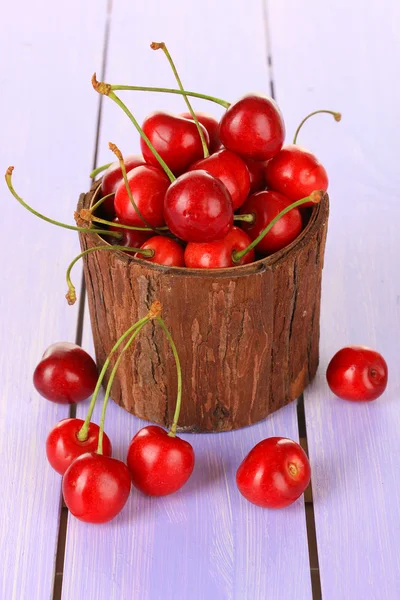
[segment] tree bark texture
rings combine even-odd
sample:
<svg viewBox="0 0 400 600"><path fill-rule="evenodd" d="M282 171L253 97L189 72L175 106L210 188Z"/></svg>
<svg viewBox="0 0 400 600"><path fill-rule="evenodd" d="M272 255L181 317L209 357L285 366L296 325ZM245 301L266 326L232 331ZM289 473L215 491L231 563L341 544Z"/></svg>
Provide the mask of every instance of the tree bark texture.
<svg viewBox="0 0 400 600"><path fill-rule="evenodd" d="M88 254L84 259L84 270L97 363L101 367L114 344L129 326L145 315L153 301L159 300L163 308L163 316L177 347L182 365L183 393L179 430L201 432L232 430L256 423L299 396L314 376L318 367L321 279L329 209L328 195L314 208L308 223L301 235L289 246L272 256L244 266L227 269L199 270L164 267L133 258L122 252L99 251ZM167 427L171 425L175 407L177 380L174 359L163 331L154 322L145 326L122 360L113 385L111 396L122 407L139 417ZM105 244L98 235L79 233L82 250ZM81 194L77 210L91 207L98 188L98 181L87 194Z"/></svg>

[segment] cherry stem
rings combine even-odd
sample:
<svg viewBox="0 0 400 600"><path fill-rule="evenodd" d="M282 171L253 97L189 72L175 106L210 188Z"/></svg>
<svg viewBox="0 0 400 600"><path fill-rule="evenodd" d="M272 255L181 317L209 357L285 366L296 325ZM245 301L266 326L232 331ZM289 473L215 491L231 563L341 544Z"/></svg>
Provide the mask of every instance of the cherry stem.
<svg viewBox="0 0 400 600"><path fill-rule="evenodd" d="M109 168L112 164L113 163L107 163L109 164L105 164L96 168L90 173L89 177L92 179L93 179L100 173L104 171Z"/></svg>
<svg viewBox="0 0 400 600"><path fill-rule="evenodd" d="M112 227L117 227L123 229L139 231L156 231L157 233L160 231L169 231L169 228L166 226L154 229L149 227L145 227L131 226L120 223L116 224L116 223L99 218L91 215L92 222L93 221L108 225Z"/></svg>
<svg viewBox="0 0 400 600"><path fill-rule="evenodd" d="M173 60L164 42L151 42L153 43L149 46L154 50L162 49L169 63L174 74L176 80L180 89L183 93L183 96L188 109L195 123L200 136L201 141L203 150L204 158L207 158L209 155L209 151L205 137L202 129L185 92L180 78Z"/></svg>
<svg viewBox="0 0 400 600"><path fill-rule="evenodd" d="M14 197L23 207L36 216L41 219L51 224L70 230L88 233L93 234L106 234L120 239L120 234L116 232L108 232L107 230L99 229L94 229L87 227L79 227L63 223L52 219L40 213L28 205L16 192L12 184L12 174L14 167L10 166L7 170L5 176L6 182L8 187L10 191Z"/></svg>
<svg viewBox="0 0 400 600"><path fill-rule="evenodd" d="M144 91L165 93L183 95L202 99L213 102L227 109L230 105L230 103L222 99L208 95L191 91L181 90L170 88L157 87L139 86L115 85L111 85L110 88L113 91Z"/></svg>
<svg viewBox="0 0 400 600"><path fill-rule="evenodd" d="M261 240L265 237L280 218L293 209L302 205L308 202L312 202L314 204L318 204L322 199L325 193L324 191L320 190L316 191L313 191L310 195L291 204L286 207L277 215L271 221L251 243L248 247L240 251L233 251L232 256L233 263L238 263L247 253L254 249Z"/></svg>
<svg viewBox="0 0 400 600"><path fill-rule="evenodd" d="M100 421L100 425L99 432L97 454L103 454L103 442L104 426L107 407L113 382L120 363L125 353L141 330L146 324L150 319L148 319L141 324L142 325L137 326L129 340L122 350L111 372L109 380L107 385L103 402L102 411Z"/></svg>
<svg viewBox="0 0 400 600"><path fill-rule="evenodd" d="M335 121L339 122L341 119L341 113L329 110L321 109L322 110L317 110L312 112L303 119L300 123L296 130L293 140L293 144L297 144L297 138L300 130L306 121L311 117L317 114L323 113L330 114L334 117Z"/></svg>
<svg viewBox="0 0 400 600"><path fill-rule="evenodd" d="M99 93L107 96L115 102L125 113L131 121L138 132L160 164L166 173L172 183L176 178L165 162L161 157L133 115L119 97L114 94L112 90L111 85L104 82L98 82L96 78L96 72L92 77L92 84L95 90Z"/></svg>
<svg viewBox="0 0 400 600"><path fill-rule="evenodd" d="M132 332L143 324L147 323L150 319L149 315L147 315L141 319L126 330L122 336L120 337L111 350L102 368L99 376L96 385L89 407L85 421L77 435L78 439L83 442L87 440L89 427L96 402L104 377L113 355L118 348L122 343Z"/></svg>
<svg viewBox="0 0 400 600"><path fill-rule="evenodd" d="M126 190L131 203L135 211L139 217L148 228L158 234L156 227L155 229L145 218L137 206L134 200L130 186L128 181L126 169L122 153L116 145L111 142L110 141L109 146L110 150L115 154L119 162L120 166L122 172Z"/></svg>
<svg viewBox="0 0 400 600"><path fill-rule="evenodd" d="M172 425L168 434L171 437L175 437L177 428L177 424L179 419L181 406L182 390L182 374L180 362L178 352L172 337L161 316L157 316L157 321L162 328L168 340L175 359L177 374L177 395L176 406Z"/></svg>
<svg viewBox="0 0 400 600"><path fill-rule="evenodd" d="M115 192L113 192L99 199L90 209L91 212L93 212L98 209L97 208L103 204L105 200L113 196L115 196Z"/></svg>
<svg viewBox="0 0 400 600"><path fill-rule="evenodd" d="M234 221L242 221L251 224L255 222L255 215L251 213L251 214L234 215Z"/></svg>
<svg viewBox="0 0 400 600"><path fill-rule="evenodd" d="M142 254L144 256L150 258L154 256L154 250L150 249L145 249L115 245L113 246L98 246L91 248L87 249L74 258L68 267L66 274L66 279L68 287L68 291L66 295L67 300L69 305L73 305L76 301L76 291L75 287L72 282L70 277L71 271L73 267L81 258L90 253L99 250L112 251L116 251L121 250L125 252L129 251Z"/></svg>

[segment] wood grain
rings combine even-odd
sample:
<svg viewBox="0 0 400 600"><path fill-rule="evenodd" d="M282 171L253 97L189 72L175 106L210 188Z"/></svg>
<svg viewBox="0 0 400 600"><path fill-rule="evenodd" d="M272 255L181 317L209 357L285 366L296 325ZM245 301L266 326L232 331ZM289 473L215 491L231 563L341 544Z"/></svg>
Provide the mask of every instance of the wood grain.
<svg viewBox="0 0 400 600"><path fill-rule="evenodd" d="M179 425L185 431L227 431L252 424L297 398L314 376L318 365L319 314L322 267L328 219L328 200L327 196L314 210L306 228L294 243L273 256L242 267L210 271L167 268L133 258L121 252L92 252L84 258L84 270L97 360L100 368L116 341L135 321L145 315L154 301L159 300L180 355L183 374L183 395L186 400L181 411ZM169 345L161 330L148 326L136 350L127 355L114 381L112 399L137 416L167 426L172 424L176 400L176 369ZM104 245L104 239L90 234L80 234L82 250ZM81 196L77 211L95 204L98 187L96 183L90 193Z"/></svg>
<svg viewBox="0 0 400 600"><path fill-rule="evenodd" d="M400 452L399 356L400 298L398 221L400 214L398 195L400 177L396 152L400 119L398 107L400 47L395 24L400 16L398 3L351 2L302 3L286 0L280 3L268 2L269 24L275 87L290 133L305 114L317 108L332 108L343 112L343 120L339 125L328 117L317 117L304 128L299 141L318 155L330 174L331 212L322 298L321 343L321 367L315 383L304 393L308 440L313 474L313 493L323 600L400 598L400 490L398 472ZM337 350L350 343L371 345L385 356L389 367L389 384L386 393L374 403L355 405L338 400L328 391L324 373L330 359Z"/></svg>
<svg viewBox="0 0 400 600"><path fill-rule="evenodd" d="M52 597L59 517L61 501L60 477L48 466L45 455L45 439L52 425L69 413L68 407L51 404L39 396L33 388L32 373L46 347L55 341L75 341L77 309L68 307L65 301L65 268L79 248L74 232L63 231L40 221L22 209L9 193L3 180L1 191L2 218L0 224L2 245L0 311L0 360L2 377L0 407L0 556L0 599L5 600L44 600ZM56 218L72 222L76 195L87 182L92 160L97 105L98 99L90 89L90 73L100 64L106 2L41 1L32 6L19 0L3 4L1 13L2 33L0 37L1 71L0 125L1 133L0 162L3 174L10 164L15 165L14 182L17 191L38 209ZM87 38L87 30L93 31L93 37Z"/></svg>

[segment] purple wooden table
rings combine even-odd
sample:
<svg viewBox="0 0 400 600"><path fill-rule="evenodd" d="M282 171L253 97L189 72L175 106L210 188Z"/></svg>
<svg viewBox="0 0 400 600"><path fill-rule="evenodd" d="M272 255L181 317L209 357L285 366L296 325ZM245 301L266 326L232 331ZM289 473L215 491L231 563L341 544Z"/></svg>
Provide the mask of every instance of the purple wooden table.
<svg viewBox="0 0 400 600"><path fill-rule="evenodd" d="M304 114L319 107L343 111L342 124L322 116L310 122L301 134L302 142L320 155L330 174L331 215L323 283L321 365L316 381L305 393L304 408L293 403L258 425L239 432L188 437L196 450L197 464L194 476L181 492L163 499L148 499L133 490L124 512L114 521L102 527L89 526L69 517L61 502L60 477L47 466L43 446L48 431L56 421L68 415L68 409L44 402L32 387L31 374L43 350L54 341L75 339L92 352L87 311L65 305L64 269L78 250L77 235L40 222L17 206L3 184L1 195L2 291L0 295L2 380L0 410L0 600L81 600L173 600L308 600L322 597L326 600L398 600L400 596L400 398L399 339L400 313L398 167L400 45L397 32L400 9L397 2L388 0L383 8L378 2L268 0L243 3L239 0L191 2L130 2L126 0L41 0L33 5L25 0L15 0L3 7L0 74L1 166L15 165L14 185L37 209L69 222L79 193L89 187L88 174L94 165L113 160L106 143L114 140L126 153L138 150L137 134L114 104L100 99L91 89L90 77L94 69L113 82L171 86L175 85L164 57L147 49L151 40L166 40L187 87L233 100L249 90L274 91L284 113L289 137ZM284 511L266 511L248 504L233 485L236 466L257 441L270 435L282 435L307 442L313 473L311 494ZM374 404L356 406L334 399L325 385L324 371L331 355L346 343L368 344L383 352L389 364L390 380L386 394ZM107 429L118 457L124 458L129 439L144 424L112 404L109 408ZM126 98L140 121L152 109L185 110L180 98L127 94ZM221 111L200 101L194 105L219 115ZM78 415L85 415L87 403L78 408Z"/></svg>

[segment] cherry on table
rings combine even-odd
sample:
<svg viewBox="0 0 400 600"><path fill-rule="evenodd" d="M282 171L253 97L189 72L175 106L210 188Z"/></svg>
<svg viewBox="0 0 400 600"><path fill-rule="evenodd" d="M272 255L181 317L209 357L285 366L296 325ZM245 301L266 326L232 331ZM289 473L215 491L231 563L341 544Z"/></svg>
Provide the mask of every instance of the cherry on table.
<svg viewBox="0 0 400 600"><path fill-rule="evenodd" d="M154 236L144 242L141 248L144 249L152 249L155 255L149 258L138 253L134 257L150 262L166 266L183 267L185 266L184 259L184 250L181 244L169 237L163 236Z"/></svg>
<svg viewBox="0 0 400 600"><path fill-rule="evenodd" d="M247 455L237 470L236 479L238 489L245 498L254 504L267 508L283 508L295 502L305 490L310 482L311 470L307 456L301 446L292 440L280 437L272 437L259 442Z"/></svg>
<svg viewBox="0 0 400 600"><path fill-rule="evenodd" d="M338 351L331 360L328 366L326 374L328 384L332 392L341 399L358 402L361 401L372 401L378 398L386 389L388 378L388 368L383 356L374 350L365 346L348 346Z"/></svg>
<svg viewBox="0 0 400 600"><path fill-rule="evenodd" d="M72 514L81 521L92 523L104 523L112 519L121 512L129 496L131 485L130 475L127 467L122 461L93 452L82 455L75 459L65 472L62 483L62 489L65 503Z"/></svg>
<svg viewBox="0 0 400 600"><path fill-rule="evenodd" d="M52 428L47 437L46 444L46 453L48 461L55 471L63 475L67 469L77 457L88 452L93 452L97 450L99 433L99 426L92 422L89 425L88 434L86 440L82 441L77 437L84 423L83 419L71 418L67 418L60 421ZM103 452L105 456L111 456L112 452L112 446L108 437L104 432L103 437Z"/></svg>
<svg viewBox="0 0 400 600"><path fill-rule="evenodd" d="M193 471L195 462L195 457L192 446L187 442L176 436L169 436L167 431L160 427L151 425L143 428L135 435L130 444L127 457L127 462L131 475L133 485L145 494L152 496L164 496L176 492L186 483Z"/></svg>
<svg viewBox="0 0 400 600"><path fill-rule="evenodd" d="M209 114L204 112L195 111L196 118L206 129L209 135L209 150L211 155L218 150L221 145L219 137L219 122L216 118ZM190 112L180 113L181 118L182 117L190 120L194 120Z"/></svg>
<svg viewBox="0 0 400 600"><path fill-rule="evenodd" d="M151 114L145 120L143 124L142 129L161 157L166 163L176 177L185 172L190 165L204 156L203 148L200 136L196 125L194 121L179 116L164 112L159 111ZM142 137L140 141L143 155L147 163L154 166L160 166L157 159L147 145ZM200 124L208 146L209 138L206 128Z"/></svg>
<svg viewBox="0 0 400 600"><path fill-rule="evenodd" d="M247 159L263 161L272 158L282 147L285 135L285 128L283 118L277 105L273 99L263 95L255 94L250 94L243 97L229 107L223 116L220 122L219 137L224 147Z"/></svg>
<svg viewBox="0 0 400 600"><path fill-rule="evenodd" d="M83 401L91 395L95 388L98 375L96 364L89 354L76 344L65 342L60 342L50 346L43 355L33 374L33 382L36 389L44 398L53 402L63 404L70 404Z"/></svg>
<svg viewBox="0 0 400 600"><path fill-rule="evenodd" d="M135 168L128 173L127 178L132 195L137 207L149 224L154 227L160 227L165 224L163 212L164 197L170 183L168 178L163 171L153 166L147 164ZM115 211L120 222L123 224L135 226L145 226L131 202L124 181L122 181L116 190L114 202Z"/></svg>
<svg viewBox="0 0 400 600"><path fill-rule="evenodd" d="M185 265L189 268L201 268L205 269L226 268L250 263L254 261L254 249L243 256L239 262L233 262L232 255L235 250L240 251L248 247L251 242L250 237L241 229L234 226L228 234L222 240L206 243L188 243L184 253Z"/></svg>
<svg viewBox="0 0 400 600"><path fill-rule="evenodd" d="M221 239L227 235L233 225L233 209L231 197L223 183L203 170L186 173L174 181L169 187L165 195L164 210L165 221L172 233L182 240L189 242L207 242Z"/></svg>
<svg viewBox="0 0 400 600"><path fill-rule="evenodd" d="M243 204L240 210L240 214L253 214L255 218L253 223L242 222L241 226L248 234L253 241L269 223L286 207L291 204L290 200L281 194L271 191L263 191L254 194ZM265 255L269 255L280 250L292 242L298 236L302 229L302 217L299 208L294 208L281 217L264 238L256 245L256 251Z"/></svg>
<svg viewBox="0 0 400 600"><path fill-rule="evenodd" d="M118 186L123 179L123 176L119 161L114 161L106 170L103 175L101 185L101 192L103 197L115 192ZM146 164L142 156L140 155L129 155L124 158L124 162L126 171L127 173L136 167ZM104 212L111 217L114 215L114 198L112 197L106 199L102 205Z"/></svg>
<svg viewBox="0 0 400 600"><path fill-rule="evenodd" d="M208 157L200 160L193 164L188 170L188 172L196 170L204 170L221 181L227 189L232 199L233 210L236 211L244 202L248 196L250 189L250 176L248 168L245 162L239 156L228 150L222 149Z"/></svg>
<svg viewBox="0 0 400 600"><path fill-rule="evenodd" d="M283 147L280 152L273 157L266 165L265 174L266 181L269 188L286 196L289 200L293 202L307 196L314 190L319 190L326 191L328 188L328 177L325 169L312 152L296 145L292 144ZM303 206L311 206L311 203Z"/></svg>

